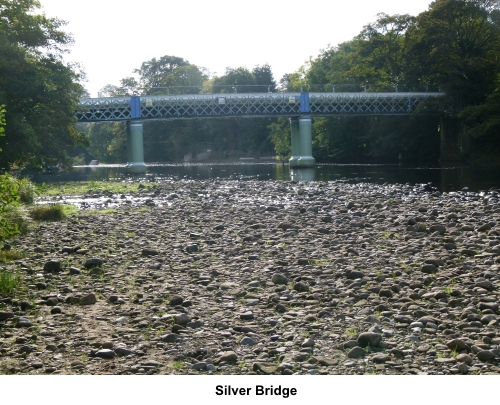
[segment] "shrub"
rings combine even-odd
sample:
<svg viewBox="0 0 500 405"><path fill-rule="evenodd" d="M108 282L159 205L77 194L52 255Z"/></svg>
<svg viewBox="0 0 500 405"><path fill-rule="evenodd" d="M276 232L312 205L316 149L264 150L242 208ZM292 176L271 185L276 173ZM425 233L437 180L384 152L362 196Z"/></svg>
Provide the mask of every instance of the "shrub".
<svg viewBox="0 0 500 405"><path fill-rule="evenodd" d="M10 250L2 250L4 249L0 250L0 263L6 263L10 261L17 260L21 259L25 257L25 254L21 252Z"/></svg>
<svg viewBox="0 0 500 405"><path fill-rule="evenodd" d="M11 204L3 208L0 212L0 240L3 240L18 234L23 234L27 233L29 223L27 218L22 208L17 205Z"/></svg>
<svg viewBox="0 0 500 405"><path fill-rule="evenodd" d="M66 214L65 214L63 205L58 203L51 205L43 205L34 207L29 210L29 215L32 219L40 221L60 221L66 218Z"/></svg>
<svg viewBox="0 0 500 405"><path fill-rule="evenodd" d="M0 270L0 295L6 296L13 295L14 291L22 284L22 279L20 275L15 273L6 271Z"/></svg>

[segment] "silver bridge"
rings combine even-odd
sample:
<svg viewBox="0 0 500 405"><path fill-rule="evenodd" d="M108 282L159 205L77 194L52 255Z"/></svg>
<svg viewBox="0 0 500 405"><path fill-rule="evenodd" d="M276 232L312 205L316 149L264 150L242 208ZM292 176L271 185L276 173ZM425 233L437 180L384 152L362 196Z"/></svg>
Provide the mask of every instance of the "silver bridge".
<svg viewBox="0 0 500 405"><path fill-rule="evenodd" d="M139 119L144 120L163 120L189 118L246 117L292 117L306 114L314 117L338 115L408 115L414 113L422 101L433 98L445 97L445 93L417 93L413 92L403 93L375 93L363 92L355 93L344 93L237 93L146 96L135 96L104 98L82 98L75 116L79 122L115 121Z"/></svg>

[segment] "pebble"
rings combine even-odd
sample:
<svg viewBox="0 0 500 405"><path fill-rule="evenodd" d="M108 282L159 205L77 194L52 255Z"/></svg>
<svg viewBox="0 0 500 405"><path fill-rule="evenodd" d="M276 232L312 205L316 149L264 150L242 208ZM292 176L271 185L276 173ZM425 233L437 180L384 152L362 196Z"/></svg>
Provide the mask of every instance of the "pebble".
<svg viewBox="0 0 500 405"><path fill-rule="evenodd" d="M29 295L0 298L0 345L2 360L11 365L11 373L105 374L301 374L473 374L500 373L498 361L500 334L497 288L500 277L500 212L498 191L485 191L488 199L470 191L427 193L418 185L385 185L338 182L273 182L210 180L191 181L164 179L144 183L140 191L121 195L93 190L85 200L107 200L120 205L113 213L90 215L85 207L67 221L41 224L43 233L18 236L12 247L28 253L22 261L3 264L6 269L18 270ZM41 271L49 261L61 262L49 270ZM43 249L32 254L35 245Z"/></svg>

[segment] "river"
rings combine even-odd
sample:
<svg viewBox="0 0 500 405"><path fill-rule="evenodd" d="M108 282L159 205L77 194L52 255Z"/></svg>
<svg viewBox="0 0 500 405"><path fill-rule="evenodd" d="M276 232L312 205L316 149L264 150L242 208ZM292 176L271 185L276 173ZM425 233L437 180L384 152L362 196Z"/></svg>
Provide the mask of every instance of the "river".
<svg viewBox="0 0 500 405"><path fill-rule="evenodd" d="M500 188L500 166L476 167L461 166L441 167L427 167L395 165L320 164L310 169L290 169L288 165L269 163L211 164L158 164L148 165L148 173L138 176L146 180L155 178L186 179L204 180L216 178L242 180L248 179L259 180L333 181L364 182L381 184L430 183L441 192L458 191L465 188L471 191L479 191ZM30 178L37 183L46 182L74 181L123 180L131 177L123 165L101 165L97 166L75 166L72 172L50 175L33 174Z"/></svg>

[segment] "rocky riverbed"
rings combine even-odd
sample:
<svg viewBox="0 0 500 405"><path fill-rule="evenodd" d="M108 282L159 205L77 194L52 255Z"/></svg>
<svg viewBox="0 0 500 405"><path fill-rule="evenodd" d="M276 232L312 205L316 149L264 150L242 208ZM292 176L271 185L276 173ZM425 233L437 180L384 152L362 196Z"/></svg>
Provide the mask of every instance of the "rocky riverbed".
<svg viewBox="0 0 500 405"><path fill-rule="evenodd" d="M442 193L419 186L399 185L350 184L339 182L206 181L162 181L144 186L138 193L120 195L93 190L77 201L116 208L101 212L81 210L64 222L40 223L27 235L10 242L12 250L26 252L25 258L3 265L3 270L21 274L24 286L12 297L0 296L0 373L49 374L500 374L500 314L499 303L500 259L500 208L498 191Z"/></svg>

